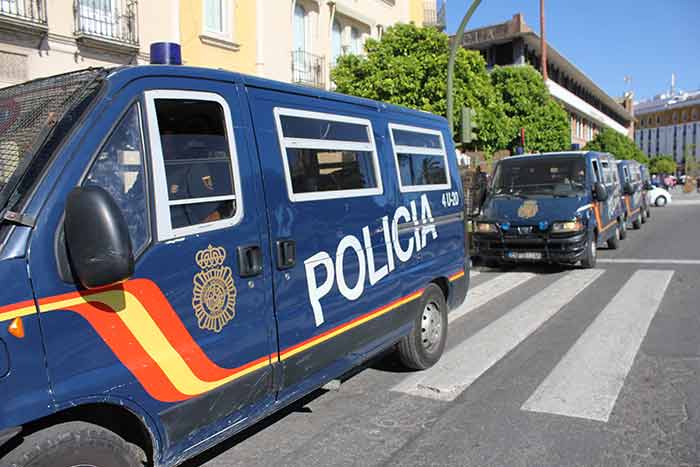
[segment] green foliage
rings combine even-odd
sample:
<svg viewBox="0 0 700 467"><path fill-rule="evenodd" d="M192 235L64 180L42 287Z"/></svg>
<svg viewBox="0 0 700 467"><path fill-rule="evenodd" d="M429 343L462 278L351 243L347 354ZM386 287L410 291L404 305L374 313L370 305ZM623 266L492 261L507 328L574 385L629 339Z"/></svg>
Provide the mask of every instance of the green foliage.
<svg viewBox="0 0 700 467"><path fill-rule="evenodd" d="M645 164L649 164L649 158L636 146L632 140L614 130L608 128L604 128L596 135L597 136L586 145L585 149L604 152L608 152L618 159L623 160L635 160Z"/></svg>
<svg viewBox="0 0 700 467"><path fill-rule="evenodd" d="M449 41L447 36L430 27L418 27L412 24L399 24L387 29L381 40L368 39L365 45L366 57L348 55L340 57L331 75L339 92L387 102L446 116L446 94L447 68L449 52ZM462 105L476 109L476 122L479 128L471 148L491 153L508 145L512 138L513 128L503 110L502 102L492 86L482 57L478 52L459 49L455 63L454 130L457 135Z"/></svg>
<svg viewBox="0 0 700 467"><path fill-rule="evenodd" d="M510 149L520 145L520 127L525 129L526 152L544 152L568 150L570 145L570 126L567 114L560 104L551 97L541 76L535 69L529 66L519 66L497 67L491 72L491 80L496 91L501 97L505 113L510 120L514 130L508 142Z"/></svg>
<svg viewBox="0 0 700 467"><path fill-rule="evenodd" d="M671 156L658 156L652 158L649 164L650 173L655 174L674 174L677 168L676 163Z"/></svg>

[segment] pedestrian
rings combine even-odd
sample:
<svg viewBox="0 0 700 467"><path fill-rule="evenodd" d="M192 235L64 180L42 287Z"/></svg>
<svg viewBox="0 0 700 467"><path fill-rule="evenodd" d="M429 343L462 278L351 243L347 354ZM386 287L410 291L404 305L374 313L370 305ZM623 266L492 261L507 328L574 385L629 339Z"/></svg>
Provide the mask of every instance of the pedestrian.
<svg viewBox="0 0 700 467"><path fill-rule="evenodd" d="M696 176L696 188L698 193L700 193L700 176Z"/></svg>

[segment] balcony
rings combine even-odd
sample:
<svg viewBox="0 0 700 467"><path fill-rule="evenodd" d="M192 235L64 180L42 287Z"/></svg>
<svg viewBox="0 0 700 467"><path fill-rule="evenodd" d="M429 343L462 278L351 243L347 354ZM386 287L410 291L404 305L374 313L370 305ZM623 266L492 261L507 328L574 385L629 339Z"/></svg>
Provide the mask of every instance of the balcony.
<svg viewBox="0 0 700 467"><path fill-rule="evenodd" d="M87 46L125 53L136 53L139 49L138 20L138 0L74 0L75 35L79 42Z"/></svg>
<svg viewBox="0 0 700 467"><path fill-rule="evenodd" d="M47 31L46 0L0 0L0 28L27 34L43 34Z"/></svg>
<svg viewBox="0 0 700 467"><path fill-rule="evenodd" d="M320 88L325 88L324 70L325 64L325 57L312 54L303 50L292 51L291 57L292 73L292 82L298 84Z"/></svg>

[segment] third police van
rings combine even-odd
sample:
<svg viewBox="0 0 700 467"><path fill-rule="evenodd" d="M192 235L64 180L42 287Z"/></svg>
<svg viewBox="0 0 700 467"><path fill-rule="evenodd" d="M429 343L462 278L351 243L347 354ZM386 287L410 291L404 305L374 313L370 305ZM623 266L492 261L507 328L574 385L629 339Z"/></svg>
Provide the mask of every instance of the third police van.
<svg viewBox="0 0 700 467"><path fill-rule="evenodd" d="M465 300L468 283L463 216L463 192L447 122L441 117L377 102L215 70L161 65L88 70L47 78L0 90L0 273L5 280L0 301L0 464L16 466L96 466L177 465L382 352L394 347L403 363L411 369L426 369L439 359L447 339L447 311Z"/></svg>

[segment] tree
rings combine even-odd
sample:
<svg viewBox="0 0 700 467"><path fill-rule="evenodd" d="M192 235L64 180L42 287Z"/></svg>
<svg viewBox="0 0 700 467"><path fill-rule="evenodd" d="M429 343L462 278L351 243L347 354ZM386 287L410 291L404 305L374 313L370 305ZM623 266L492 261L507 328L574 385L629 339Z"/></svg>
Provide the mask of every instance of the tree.
<svg viewBox="0 0 700 467"><path fill-rule="evenodd" d="M568 117L561 105L552 98L540 74L530 66L519 66L497 67L491 72L491 80L496 91L501 97L505 113L509 118L515 131L511 136L508 143L511 148L521 145L519 132L520 128L525 128L525 149L530 152L542 152L567 150L570 145L570 127Z"/></svg>
<svg viewBox="0 0 700 467"><path fill-rule="evenodd" d="M603 128L596 136L596 137L587 144L585 149L590 150L610 153L618 159L623 160L635 160L644 164L649 164L649 158L635 145L633 141L620 133L609 128Z"/></svg>
<svg viewBox="0 0 700 467"><path fill-rule="evenodd" d="M652 158L649 164L649 169L652 174L674 174L676 171L676 163L671 156L658 156L653 158Z"/></svg>
<svg viewBox="0 0 700 467"><path fill-rule="evenodd" d="M449 46L449 38L432 27L418 27L412 24L399 24L387 29L380 40L368 39L365 44L366 56L349 55L341 56L331 74L339 92L397 104L446 116L446 81ZM454 118L456 135L462 106L472 107L476 112L476 121L478 128L472 149L482 150L488 153L507 147L514 130L504 112L501 101L491 84L484 60L478 52L459 49L455 64L455 113Z"/></svg>

